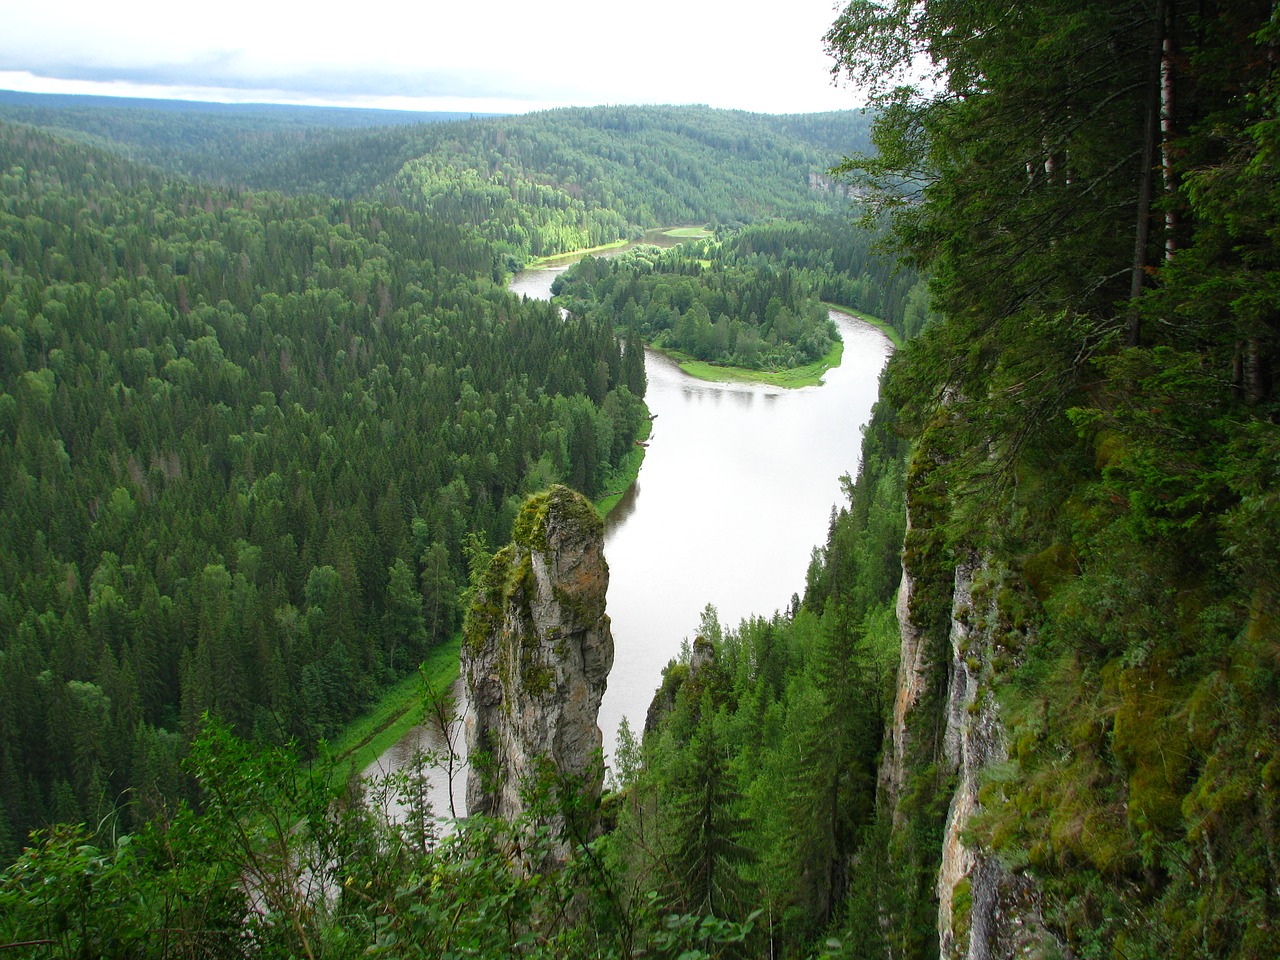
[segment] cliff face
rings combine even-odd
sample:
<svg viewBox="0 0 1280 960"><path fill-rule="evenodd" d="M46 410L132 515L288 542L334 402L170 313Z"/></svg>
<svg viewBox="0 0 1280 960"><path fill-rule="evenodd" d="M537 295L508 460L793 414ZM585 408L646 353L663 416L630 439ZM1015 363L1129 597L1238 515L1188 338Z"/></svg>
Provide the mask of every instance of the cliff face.
<svg viewBox="0 0 1280 960"><path fill-rule="evenodd" d="M526 812L521 787L541 774L577 784L590 801L598 798L603 776L598 710L613 660L613 641L605 606L609 570L603 556L603 525L587 499L559 485L527 501L516 522L513 542L494 556L468 612L461 660L467 700L467 744L474 763L468 775L467 800L470 813L514 819ZM562 813L547 821L554 830L564 826Z"/></svg>
<svg viewBox="0 0 1280 960"><path fill-rule="evenodd" d="M948 807L938 880L940 956L973 960L1012 960L1019 957L1070 956L1070 951L1047 930L1042 920L1040 891L1031 876L1006 869L996 857L966 843L964 836L982 810L980 789L985 771L1008 761L1007 741L997 702L990 692L995 659L1002 655L1003 626L997 596L998 575L973 559L957 565L955 579L942 754L948 769L956 771L956 785Z"/></svg>
<svg viewBox="0 0 1280 960"><path fill-rule="evenodd" d="M902 827L902 815L897 800L902 796L906 783L910 737L906 720L919 702L927 687L930 670L926 654L926 631L915 624L911 618L913 578L905 568L899 591L896 610L901 639L897 689L895 697L892 724L886 732L885 761L879 770L879 788L882 800L893 810L895 827Z"/></svg>
<svg viewBox="0 0 1280 960"><path fill-rule="evenodd" d="M1070 957L1070 951L1044 926L1039 889L1030 875L1008 869L996 857L967 841L974 819L982 814L983 773L1008 761L1006 736L997 701L991 692L995 659L1013 657L999 606L1001 574L974 556L948 567L937 562L926 510L919 499L909 506L909 529L898 608L902 642L893 720L886 732L885 759L880 771L881 802L892 812L895 831L905 831L911 818L927 814L908 797L918 793L920 770L930 770L929 782L939 785L947 808L936 863L937 928L939 955L948 960L995 960L1047 956ZM949 620L936 619L929 611L949 598ZM916 480L927 481L922 470Z"/></svg>

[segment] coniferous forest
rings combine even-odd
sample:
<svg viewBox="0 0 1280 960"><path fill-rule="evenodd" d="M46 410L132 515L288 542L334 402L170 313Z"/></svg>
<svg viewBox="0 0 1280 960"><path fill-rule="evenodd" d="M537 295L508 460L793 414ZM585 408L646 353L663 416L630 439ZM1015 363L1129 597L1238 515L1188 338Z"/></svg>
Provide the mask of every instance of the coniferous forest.
<svg viewBox="0 0 1280 960"><path fill-rule="evenodd" d="M182 748L210 711L237 733L267 742L313 744L353 717L377 686L414 668L427 646L451 637L460 620L458 590L466 581L465 544L503 541L522 496L557 478L593 495L628 451L644 417L643 398L624 385L620 348L607 324L565 321L547 304L523 303L486 280L492 253L471 231L376 203L250 193L169 180L96 150L60 143L30 129L4 127L4 418L5 744L2 780L9 846L40 822L101 818L119 795L170 794Z"/></svg>
<svg viewBox="0 0 1280 960"><path fill-rule="evenodd" d="M551 288L560 303L577 316L599 317L657 347L720 365L774 371L813 363L825 357L839 338L826 303L850 308L879 318L900 337L910 337L923 328L929 317L927 289L916 270L901 266L876 251L882 232L839 230L833 217L800 221L774 221L745 228L719 240L688 242L666 250L642 245L609 259L587 256L556 279Z"/></svg>
<svg viewBox="0 0 1280 960"><path fill-rule="evenodd" d="M876 93L873 116L761 117L695 108L610 108L389 128L248 124L208 153L174 140L167 124L27 118L0 125L0 858L0 947L33 956L470 956L1266 958L1280 954L1280 469L1277 26L1270 3L852 1L825 38L841 69ZM597 805L553 774L525 785L529 823L474 820L442 837L412 772L408 814L392 824L378 814L386 786L337 778L317 745L458 628L487 554L506 543L524 497L557 482L604 493L646 420L639 337L724 363L784 365L823 349L820 301L874 313L905 340L886 369L856 474L788 609L722 624L710 607L657 690L644 730L622 732L609 788ZM559 309L514 298L501 284L515 264L681 222L714 226L711 240L582 263L561 281Z"/></svg>

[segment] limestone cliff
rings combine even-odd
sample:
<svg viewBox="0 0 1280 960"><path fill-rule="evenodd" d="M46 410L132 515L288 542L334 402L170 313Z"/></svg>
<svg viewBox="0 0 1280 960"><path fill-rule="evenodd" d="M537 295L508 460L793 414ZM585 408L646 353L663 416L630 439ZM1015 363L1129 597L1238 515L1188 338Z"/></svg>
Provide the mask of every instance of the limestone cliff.
<svg viewBox="0 0 1280 960"><path fill-rule="evenodd" d="M1039 888L1031 874L1011 870L973 839L974 820L981 815L984 774L1009 759L997 700L992 692L997 662L1015 657L1008 620L999 607L1007 572L993 570L977 555L947 560L940 533L943 499L935 487L937 460L923 444L913 463L908 494L908 524L898 611L902 642L893 717L887 731L879 784L881 802L892 814L894 831L908 831L916 818L936 818L945 806L935 851L938 953L947 960L1012 960L1016 957L1070 957L1069 951L1043 924ZM920 868L934 869L926 860Z"/></svg>
<svg viewBox="0 0 1280 960"><path fill-rule="evenodd" d="M526 812L521 790L527 781L548 772L581 786L590 800L598 797L603 775L598 710L613 660L613 641L605 605L609 571L603 555L603 525L588 500L561 485L529 499L516 520L513 542L495 555L476 590L466 621L462 665L467 704L467 742L471 758L488 757L488 763L474 764L468 776L467 799L469 812L514 819ZM559 814L548 824L555 830L564 825Z"/></svg>
<svg viewBox="0 0 1280 960"><path fill-rule="evenodd" d="M1029 874L1009 871L997 858L965 839L982 807L980 790L985 772L1008 760L1005 731L991 686L997 658L1012 656L1012 639L998 601L1000 575L970 558L956 567L950 641L943 749L946 767L956 772L955 787L947 813L938 882L940 955L944 958L975 960L1012 960L1019 957L1070 957L1070 951L1043 925L1039 887Z"/></svg>
<svg viewBox="0 0 1280 960"><path fill-rule="evenodd" d="M906 721L919 702L928 682L929 666L927 658L926 631L916 624L911 617L913 579L905 569L897 600L896 612L901 640L898 679L891 725L886 732L885 759L879 771L879 787L882 799L894 813L895 826L902 827L902 815L897 801L904 791L908 765L908 745L911 740Z"/></svg>

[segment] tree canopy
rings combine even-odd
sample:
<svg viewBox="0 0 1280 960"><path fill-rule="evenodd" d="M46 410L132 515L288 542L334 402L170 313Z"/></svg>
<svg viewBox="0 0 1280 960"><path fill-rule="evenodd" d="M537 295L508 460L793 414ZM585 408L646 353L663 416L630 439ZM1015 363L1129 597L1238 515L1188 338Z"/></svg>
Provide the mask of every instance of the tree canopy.
<svg viewBox="0 0 1280 960"><path fill-rule="evenodd" d="M913 519L903 558L915 580L912 619L944 651L955 566L974 555L991 568L1008 649L987 681L1017 752L982 795L994 798L971 842L1040 879L1050 924L1080 956L1252 956L1275 952L1275 896L1257 872L1276 858L1268 789L1278 733L1275 660L1276 567L1266 555L1280 507L1273 494L1280 408L1273 381L1277 354L1274 22L1268 3L1094 2L1000 4L857 2L848 5L827 37L831 49L854 78L881 77L875 156L852 156L844 169L866 198L889 212L899 253L931 276L932 300L943 317L905 349L885 390L916 445L907 484ZM940 755L923 746L910 761L915 777L899 815L938 830L947 793L935 776ZM928 883L898 886L897 929L911 956L935 949ZM929 877L939 848L899 830L884 846L907 874ZM915 720L937 734L945 721L934 698ZM1195 733L1211 697L1216 736Z"/></svg>
<svg viewBox="0 0 1280 960"><path fill-rule="evenodd" d="M598 495L645 422L642 377L634 394L624 383L621 348L608 324L563 320L550 304L521 301L488 279L494 252L470 230L385 204L303 198L193 185L23 127L0 125L0 617L0 789L6 853L41 823L101 818L119 804L126 819L148 816L150 801L188 789L177 765L206 712L264 742L298 741L306 751L353 717L381 685L414 669L428 646L450 637L460 622L459 589L467 583L464 541L501 542L525 493L561 480Z"/></svg>

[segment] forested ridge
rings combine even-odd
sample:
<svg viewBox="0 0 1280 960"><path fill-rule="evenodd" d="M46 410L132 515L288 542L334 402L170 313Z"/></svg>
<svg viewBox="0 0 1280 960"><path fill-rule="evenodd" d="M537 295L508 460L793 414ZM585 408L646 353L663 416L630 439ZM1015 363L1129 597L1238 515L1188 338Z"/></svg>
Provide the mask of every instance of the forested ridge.
<svg viewBox="0 0 1280 960"><path fill-rule="evenodd" d="M843 202L839 192L820 188L818 181L849 142L865 136L866 119L855 113L793 117L768 117L707 108L599 107L557 111L533 116L430 128L431 150L404 167L392 183L395 196L410 204L421 203L447 217L465 215L518 259L593 246L620 238L637 238L641 228L670 224L739 224L767 218L809 216Z"/></svg>
<svg viewBox="0 0 1280 960"><path fill-rule="evenodd" d="M0 116L79 132L99 144L171 171L216 181L288 193L312 193L341 198L377 198L475 228L498 247L504 268L513 271L529 259L639 237L644 229L679 224L739 224L775 217L799 217L843 207L842 194L824 175L845 153L868 143L869 119L857 112L771 116L700 107L623 106L561 109L524 116L480 118L456 122L400 123L367 129L369 111L358 111L338 129L329 120L330 111L313 108L248 108L186 115L138 106L76 107L59 98L27 98L31 103L0 105Z"/></svg>
<svg viewBox="0 0 1280 960"><path fill-rule="evenodd" d="M301 174L305 158L340 150L346 178L361 177L367 194L369 186L391 176L410 155L402 150L413 139L405 134L409 128L429 123L473 119L472 114L403 112L373 109L308 107L268 104L230 104L24 93L0 91L0 120L31 125L119 153L132 160L178 174L221 183L272 188L285 192L313 192L350 199L356 195L356 189L338 190L323 179L335 172L332 167L323 175L316 170L294 183L277 176L274 183L265 183L262 171L286 168L294 175ZM354 142L363 149L349 149Z"/></svg>

